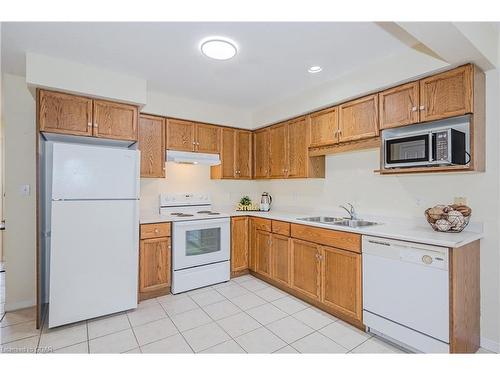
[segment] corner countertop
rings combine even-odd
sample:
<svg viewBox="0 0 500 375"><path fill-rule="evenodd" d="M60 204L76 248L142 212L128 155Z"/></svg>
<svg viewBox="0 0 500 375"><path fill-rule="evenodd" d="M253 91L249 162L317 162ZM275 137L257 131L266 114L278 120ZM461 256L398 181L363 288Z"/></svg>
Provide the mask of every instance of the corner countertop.
<svg viewBox="0 0 500 375"><path fill-rule="evenodd" d="M483 237L483 231L479 228L474 228L470 225L463 231L459 233L443 233L434 231L426 222L417 222L406 219L391 218L391 220L379 218L365 218L381 223L373 226L360 228L352 228L312 222L308 222L298 219L303 217L320 216L316 213L306 212L292 212L273 210L268 212L250 211L236 211L232 209L219 210L233 216L250 216L283 221L340 231L355 233L363 235L407 241L432 245L454 248L460 247L475 241ZM161 222L173 222L172 217L161 215L157 213L147 213L140 216L140 224L156 223Z"/></svg>

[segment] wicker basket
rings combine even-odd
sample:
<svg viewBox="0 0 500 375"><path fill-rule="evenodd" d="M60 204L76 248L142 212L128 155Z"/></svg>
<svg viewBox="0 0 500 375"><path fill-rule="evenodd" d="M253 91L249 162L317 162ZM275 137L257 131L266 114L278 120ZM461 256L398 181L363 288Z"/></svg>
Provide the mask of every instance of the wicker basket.
<svg viewBox="0 0 500 375"><path fill-rule="evenodd" d="M462 231L468 225L471 214L471 209L464 205L450 205L448 206L441 205L426 209L425 216L428 222L435 231L442 232L457 233Z"/></svg>

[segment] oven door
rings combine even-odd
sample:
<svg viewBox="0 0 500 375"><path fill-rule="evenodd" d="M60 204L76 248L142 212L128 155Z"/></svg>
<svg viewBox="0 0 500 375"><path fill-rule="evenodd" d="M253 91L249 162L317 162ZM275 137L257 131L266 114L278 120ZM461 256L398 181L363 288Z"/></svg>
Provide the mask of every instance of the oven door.
<svg viewBox="0 0 500 375"><path fill-rule="evenodd" d="M173 270L179 270L192 267L226 261L230 259L230 218L222 218L220 219L214 219L174 222L173 225L173 252L172 256L173 260Z"/></svg>
<svg viewBox="0 0 500 375"><path fill-rule="evenodd" d="M385 157L385 168L406 167L427 165L430 163L432 156L431 149L432 145L430 141L431 137L430 133L386 139L384 143Z"/></svg>

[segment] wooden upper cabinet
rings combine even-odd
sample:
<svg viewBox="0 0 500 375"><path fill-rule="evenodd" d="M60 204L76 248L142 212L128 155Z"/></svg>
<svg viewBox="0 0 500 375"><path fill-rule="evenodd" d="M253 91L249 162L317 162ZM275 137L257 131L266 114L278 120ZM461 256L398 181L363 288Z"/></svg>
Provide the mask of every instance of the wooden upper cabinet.
<svg viewBox="0 0 500 375"><path fill-rule="evenodd" d="M322 283L321 302L343 314L356 320L361 321L362 315L361 254L359 254L331 247L322 247L321 251L322 277Z"/></svg>
<svg viewBox="0 0 500 375"><path fill-rule="evenodd" d="M139 139L138 146L141 153L141 177L165 177L165 118L145 115L140 115L139 122Z"/></svg>
<svg viewBox="0 0 500 375"><path fill-rule="evenodd" d="M311 298L318 300L320 299L321 283L320 246L314 243L292 238L291 241L291 287Z"/></svg>
<svg viewBox="0 0 500 375"><path fill-rule="evenodd" d="M249 254L248 247L249 243L248 232L248 217L233 217L231 220L231 272L235 272L242 271L247 269L249 264L248 260Z"/></svg>
<svg viewBox="0 0 500 375"><path fill-rule="evenodd" d="M462 115L473 112L473 76L474 70L473 66L469 64L455 69L420 80L420 121L427 121Z"/></svg>
<svg viewBox="0 0 500 375"><path fill-rule="evenodd" d="M378 136L379 131L378 126L378 94L374 94L339 105L339 141L342 142L359 140Z"/></svg>
<svg viewBox="0 0 500 375"><path fill-rule="evenodd" d="M271 277L276 281L285 285L289 286L291 279L291 255L289 237L287 236L272 233L272 237L271 260Z"/></svg>
<svg viewBox="0 0 500 375"><path fill-rule="evenodd" d="M334 107L313 113L309 116L310 124L310 147L316 147L338 143L338 107Z"/></svg>
<svg viewBox="0 0 500 375"><path fill-rule="evenodd" d="M252 134L250 131L238 130L236 132L236 140L235 157L236 177L244 179L252 179Z"/></svg>
<svg viewBox="0 0 500 375"><path fill-rule="evenodd" d="M380 129L394 128L419 122L419 83L418 81L395 87L379 93L379 109L380 113L379 120Z"/></svg>
<svg viewBox="0 0 500 375"><path fill-rule="evenodd" d="M146 239L140 241L139 270L139 293L145 293L158 291L170 287L171 261L170 237L161 237L159 238Z"/></svg>
<svg viewBox="0 0 500 375"><path fill-rule="evenodd" d="M271 234L272 233L256 229L255 234L255 248L256 256L255 260L256 266L256 272L261 274L265 276L271 277Z"/></svg>
<svg viewBox="0 0 500 375"><path fill-rule="evenodd" d="M286 168L286 176L292 178L307 177L308 167L308 145L309 143L308 124L305 117L302 117L288 122L288 165Z"/></svg>
<svg viewBox="0 0 500 375"><path fill-rule="evenodd" d="M195 151L195 126L193 122L189 121L180 120L174 119L168 119L167 122L166 148L170 150L185 151Z"/></svg>
<svg viewBox="0 0 500 375"><path fill-rule="evenodd" d="M94 131L93 135L96 137L111 139L136 141L138 138L138 109L136 106L112 102L100 100L94 100L93 119Z"/></svg>
<svg viewBox="0 0 500 375"><path fill-rule="evenodd" d="M265 129L258 130L254 132L253 136L254 144L253 142L254 178L265 178L269 177L269 149L270 133L269 128L263 128Z"/></svg>
<svg viewBox="0 0 500 375"><path fill-rule="evenodd" d="M195 150L202 153L213 153L217 154L220 150L220 127L212 125L196 123L196 133L195 137L196 141L196 145Z"/></svg>
<svg viewBox="0 0 500 375"><path fill-rule="evenodd" d="M221 174L220 178L227 178L231 179L235 177L236 173L235 148L236 150L236 130L229 128L223 128L222 130L221 155L221 165L215 168L220 168Z"/></svg>
<svg viewBox="0 0 500 375"><path fill-rule="evenodd" d="M83 136L92 136L93 132L92 115L92 99L84 97L43 90L38 90L38 126L40 131Z"/></svg>
<svg viewBox="0 0 500 375"><path fill-rule="evenodd" d="M270 127L269 134L270 139L269 156L269 177L274 178L281 178L286 177L287 173L288 158L288 152L287 148L288 144L288 130L287 123L285 122Z"/></svg>

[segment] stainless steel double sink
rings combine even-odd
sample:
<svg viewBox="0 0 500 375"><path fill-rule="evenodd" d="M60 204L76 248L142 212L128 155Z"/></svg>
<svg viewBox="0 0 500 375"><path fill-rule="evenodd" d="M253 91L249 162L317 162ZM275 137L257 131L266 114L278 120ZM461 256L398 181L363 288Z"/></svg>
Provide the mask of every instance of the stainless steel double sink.
<svg viewBox="0 0 500 375"><path fill-rule="evenodd" d="M352 219L337 217L320 216L311 217L299 218L297 220L333 225L347 227L356 228L361 227L372 226L380 223L363 220L357 219Z"/></svg>

